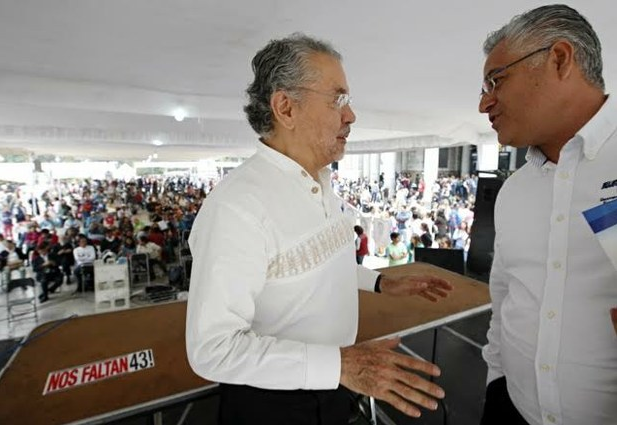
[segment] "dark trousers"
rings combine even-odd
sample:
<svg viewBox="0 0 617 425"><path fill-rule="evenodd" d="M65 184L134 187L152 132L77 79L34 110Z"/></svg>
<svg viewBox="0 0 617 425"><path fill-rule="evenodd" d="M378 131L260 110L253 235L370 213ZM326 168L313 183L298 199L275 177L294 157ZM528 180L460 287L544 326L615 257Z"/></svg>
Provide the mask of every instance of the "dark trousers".
<svg viewBox="0 0 617 425"><path fill-rule="evenodd" d="M508 393L506 383L506 377L501 377L491 382L488 386L486 392L486 398L481 425L529 425L521 415L513 404Z"/></svg>
<svg viewBox="0 0 617 425"><path fill-rule="evenodd" d="M238 385L220 384L219 425L252 425L257 424L280 425L347 425L351 412L351 397L349 391L341 386L335 390L290 390L267 390L246 386Z"/></svg>
<svg viewBox="0 0 617 425"><path fill-rule="evenodd" d="M59 272L52 273L42 273L38 275L38 280L40 281L42 290L42 294L40 295L40 299L47 299L49 295L49 292L55 292L62 284L62 274Z"/></svg>

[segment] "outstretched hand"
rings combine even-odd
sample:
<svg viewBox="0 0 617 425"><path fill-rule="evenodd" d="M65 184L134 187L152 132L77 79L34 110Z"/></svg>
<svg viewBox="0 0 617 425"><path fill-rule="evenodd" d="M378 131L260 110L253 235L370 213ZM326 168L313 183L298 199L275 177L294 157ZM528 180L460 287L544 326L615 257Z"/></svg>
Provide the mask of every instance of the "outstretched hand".
<svg viewBox="0 0 617 425"><path fill-rule="evenodd" d="M352 391L383 400L409 416L416 417L421 416L420 406L433 410L437 409L437 402L435 398L443 398L445 394L442 388L412 372L418 371L428 375L439 376L441 372L436 365L392 351L401 343L399 338L364 342L349 347L341 348L341 361L342 367L340 383Z"/></svg>
<svg viewBox="0 0 617 425"><path fill-rule="evenodd" d="M444 298L448 296L448 292L452 290L453 286L447 281L438 277L427 275L408 275L396 277L390 277L383 275L380 282L381 292L389 295L398 296L406 296L417 295L435 303L440 298Z"/></svg>

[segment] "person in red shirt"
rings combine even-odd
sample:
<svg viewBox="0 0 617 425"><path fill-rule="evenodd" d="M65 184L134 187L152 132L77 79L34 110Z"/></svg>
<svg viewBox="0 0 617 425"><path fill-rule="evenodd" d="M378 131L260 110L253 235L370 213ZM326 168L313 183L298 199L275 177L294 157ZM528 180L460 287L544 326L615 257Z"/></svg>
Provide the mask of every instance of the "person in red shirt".
<svg viewBox="0 0 617 425"><path fill-rule="evenodd" d="M361 265L365 256L369 254L368 245L368 238L364 231L362 227L358 225L354 226L354 230L357 236L355 241L356 251L356 262Z"/></svg>

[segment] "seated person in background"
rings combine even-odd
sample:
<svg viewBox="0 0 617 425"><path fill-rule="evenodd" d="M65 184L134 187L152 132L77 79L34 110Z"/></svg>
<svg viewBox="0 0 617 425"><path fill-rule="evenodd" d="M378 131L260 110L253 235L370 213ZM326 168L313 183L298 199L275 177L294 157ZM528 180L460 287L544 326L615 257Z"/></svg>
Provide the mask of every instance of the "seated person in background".
<svg viewBox="0 0 617 425"><path fill-rule="evenodd" d="M121 244L121 240L117 238L114 229L107 229L105 232L105 238L100 241L100 249L102 254L106 251L111 251L115 254L119 254Z"/></svg>
<svg viewBox="0 0 617 425"><path fill-rule="evenodd" d="M158 223L154 222L150 227L147 236L149 241L156 243L158 246L162 248L165 244L165 236L164 234L161 230Z"/></svg>
<svg viewBox="0 0 617 425"><path fill-rule="evenodd" d="M26 248L26 254L29 258L30 253L35 250L39 237L39 233L37 230L37 226L36 222L32 222L28 224L27 229L28 229L25 234L23 243L25 244Z"/></svg>
<svg viewBox="0 0 617 425"><path fill-rule="evenodd" d="M148 236L143 235L139 238L139 242L136 248L136 253L143 253L148 254L149 262L150 279L153 280L155 279L154 266L157 265L162 269L164 273L167 273L166 268L161 259L161 254L162 248L154 242L149 241Z"/></svg>
<svg viewBox="0 0 617 425"><path fill-rule="evenodd" d="M129 257L135 253L136 253L136 244L134 238L131 236L125 236L119 252L119 257Z"/></svg>
<svg viewBox="0 0 617 425"><path fill-rule="evenodd" d="M74 246L72 240L72 231L67 230L62 238L62 243L57 245L55 251L58 257L62 271L66 277L66 283L69 284L71 283L71 269L75 262L73 254Z"/></svg>
<svg viewBox="0 0 617 425"><path fill-rule="evenodd" d="M14 241L10 240L4 240L4 246L6 249L6 265L10 270L18 268L22 266L27 257L21 250L17 250Z"/></svg>
<svg viewBox="0 0 617 425"><path fill-rule="evenodd" d="M45 229L42 229L38 237L37 242L37 246L39 246L45 243L49 245L50 249L54 246L58 244L58 237L55 232L55 231L44 228Z"/></svg>
<svg viewBox="0 0 617 425"><path fill-rule="evenodd" d="M41 303L46 302L48 299L49 292L54 293L57 288L61 286L63 280L62 273L59 267L59 262L57 257L54 253L50 251L50 245L46 243L42 243L37 249L38 254L33 259L32 265L36 280L41 283L42 293L39 297Z"/></svg>
<svg viewBox="0 0 617 425"><path fill-rule="evenodd" d="M91 264L95 261L96 257L96 252L93 246L88 244L88 240L86 236L81 233L78 237L78 245L73 251L73 255L75 260L75 264L74 273L77 280L77 287L76 292L82 291L83 283L82 273L82 269L83 265L87 264Z"/></svg>
<svg viewBox="0 0 617 425"><path fill-rule="evenodd" d="M105 230L101 223L97 220L93 219L88 229L88 238L89 238L94 241L100 241L104 238Z"/></svg>

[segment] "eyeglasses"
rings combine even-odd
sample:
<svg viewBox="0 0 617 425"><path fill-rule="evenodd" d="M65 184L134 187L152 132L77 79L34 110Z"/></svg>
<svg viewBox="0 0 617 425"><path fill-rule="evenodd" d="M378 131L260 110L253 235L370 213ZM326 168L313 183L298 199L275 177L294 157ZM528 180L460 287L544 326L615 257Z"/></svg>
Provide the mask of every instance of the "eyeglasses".
<svg viewBox="0 0 617 425"><path fill-rule="evenodd" d="M484 79L482 84L480 96L489 95L493 93L496 86L496 82L494 77L509 68L527 59L540 52L550 50L553 46L549 46L538 49L507 65L499 68L494 69L486 75Z"/></svg>
<svg viewBox="0 0 617 425"><path fill-rule="evenodd" d="M338 110L343 108L352 104L352 100L351 96L347 93L340 93L336 94L323 92L309 88L305 87L293 87L293 89L306 90L318 94L329 97L334 98L334 104Z"/></svg>

